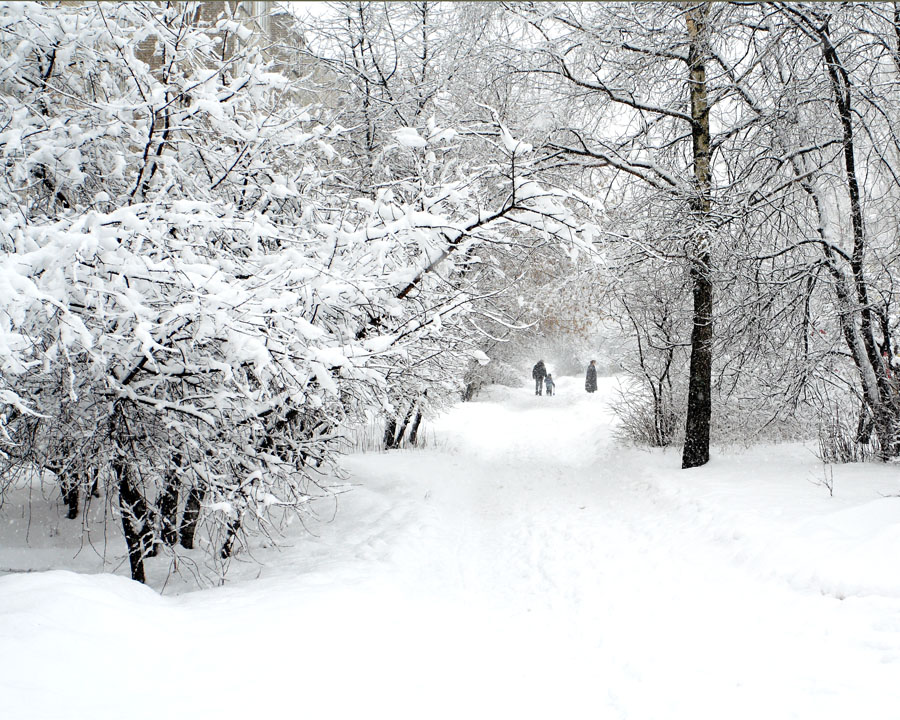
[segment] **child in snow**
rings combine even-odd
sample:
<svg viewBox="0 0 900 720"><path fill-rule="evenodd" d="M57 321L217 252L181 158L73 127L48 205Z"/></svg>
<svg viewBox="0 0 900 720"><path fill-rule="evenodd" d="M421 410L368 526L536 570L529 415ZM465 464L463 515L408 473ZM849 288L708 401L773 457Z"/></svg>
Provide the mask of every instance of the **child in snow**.
<svg viewBox="0 0 900 720"><path fill-rule="evenodd" d="M548 396L553 396L554 392L555 383L552 378L552 374L548 373L545 378L546 392Z"/></svg>

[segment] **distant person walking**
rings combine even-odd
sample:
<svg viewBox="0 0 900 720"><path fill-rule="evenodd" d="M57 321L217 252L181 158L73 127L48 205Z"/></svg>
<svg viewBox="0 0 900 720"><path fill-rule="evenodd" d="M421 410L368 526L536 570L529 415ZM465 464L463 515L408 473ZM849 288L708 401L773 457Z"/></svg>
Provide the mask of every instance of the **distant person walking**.
<svg viewBox="0 0 900 720"><path fill-rule="evenodd" d="M545 378L546 394L551 397L554 393L555 383L552 377L552 374L548 373Z"/></svg>
<svg viewBox="0 0 900 720"><path fill-rule="evenodd" d="M535 381L535 395L542 395L543 391L544 378L546 377L547 373L543 360L539 360L533 368L532 376Z"/></svg>
<svg viewBox="0 0 900 720"><path fill-rule="evenodd" d="M597 389L597 378L595 360L592 360L587 369L585 383L585 388L588 393L594 393Z"/></svg>

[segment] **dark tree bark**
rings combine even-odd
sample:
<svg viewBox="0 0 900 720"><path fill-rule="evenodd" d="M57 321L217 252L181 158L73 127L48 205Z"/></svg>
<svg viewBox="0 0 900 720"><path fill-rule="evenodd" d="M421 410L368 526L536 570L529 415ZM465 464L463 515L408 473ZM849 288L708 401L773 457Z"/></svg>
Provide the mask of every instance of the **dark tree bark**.
<svg viewBox="0 0 900 720"><path fill-rule="evenodd" d="M693 240L693 255L690 273L693 286L693 320L686 427L682 463L683 468L695 467L708 463L711 409L713 315L713 287L711 277L711 256L708 239L702 231L711 209L710 141L709 108L706 87L706 22L709 12L709 3L692 5L685 16L689 38L688 54L690 79L691 126L695 196L692 202L697 227L702 230Z"/></svg>
<svg viewBox="0 0 900 720"><path fill-rule="evenodd" d="M686 427L682 463L683 468L697 467L709 461L710 422L711 418L712 336L712 317L713 299L712 284L705 275L708 271L708 253L701 256L692 270L694 314L691 345Z"/></svg>
<svg viewBox="0 0 900 720"><path fill-rule="evenodd" d="M409 441L411 445L417 445L417 438L418 432L421 422L423 418L421 410L417 411L410 430L409 437Z"/></svg>
<svg viewBox="0 0 900 720"><path fill-rule="evenodd" d="M232 556L236 539L241 526L241 522L240 518L228 521L227 528L226 537L220 552L220 557L223 559L227 559Z"/></svg>
<svg viewBox="0 0 900 720"><path fill-rule="evenodd" d="M92 466L88 468L88 474L90 482L89 485L89 498L86 502L86 507L90 498L100 498L99 483L100 468L96 466Z"/></svg>
<svg viewBox="0 0 900 720"><path fill-rule="evenodd" d="M181 467L182 459L180 453L174 453L172 463L166 476L163 491L158 498L157 507L161 525L161 540L171 547L178 541L177 509L178 505L180 479L177 471Z"/></svg>
<svg viewBox="0 0 900 720"><path fill-rule="evenodd" d="M73 478L71 473L61 470L58 476L61 490L62 498L68 509L67 514L67 519L75 519L78 517L80 496L80 490L77 473Z"/></svg>
<svg viewBox="0 0 900 720"><path fill-rule="evenodd" d="M397 428L397 420L395 416L389 416L386 421L383 439L383 445L384 449L392 449L394 446L394 440Z"/></svg>
<svg viewBox="0 0 900 720"><path fill-rule="evenodd" d="M415 403L412 403L399 426L395 435L392 447L395 448L400 448L404 436L415 411L416 407Z"/></svg>
<svg viewBox="0 0 900 720"><path fill-rule="evenodd" d="M153 543L153 535L146 500L132 480L130 467L122 457L113 462L113 469L118 483L120 508L122 516L122 524L129 556L132 579L142 583L146 582L144 566L144 559L150 553Z"/></svg>
<svg viewBox="0 0 900 720"><path fill-rule="evenodd" d="M45 467L55 474L60 488L60 492L63 502L67 507L67 513L66 517L69 519L75 519L78 515L80 492L77 474L73 479L73 473L69 470L63 468L62 464L52 461L47 463Z"/></svg>
<svg viewBox="0 0 900 720"><path fill-rule="evenodd" d="M194 485L189 492L183 513L180 531L180 544L187 549L193 549L194 545L194 537L198 525L201 507L204 495L203 489Z"/></svg>

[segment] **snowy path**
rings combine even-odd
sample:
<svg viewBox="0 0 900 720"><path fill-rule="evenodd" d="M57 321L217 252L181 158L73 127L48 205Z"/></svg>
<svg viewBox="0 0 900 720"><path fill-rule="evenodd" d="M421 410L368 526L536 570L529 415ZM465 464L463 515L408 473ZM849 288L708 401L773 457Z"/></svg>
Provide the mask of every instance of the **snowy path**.
<svg viewBox="0 0 900 720"><path fill-rule="evenodd" d="M459 409L443 435L457 452L444 460L412 455L385 463L388 472L423 478L419 488L436 508L430 536L418 538L414 577L443 581L440 591L460 605L488 609L510 622L510 634L534 639L523 646L527 666L494 669L527 716L535 704L566 709L562 715L647 718L900 717L900 601L889 601L890 633L868 614L881 600L842 601L817 592L798 592L782 580L761 578L742 569L729 546L714 541L693 515L659 492L648 475L640 453L616 450L601 401L581 392L577 380L562 381L556 398L536 398L523 391L501 404L473 404Z"/></svg>
<svg viewBox="0 0 900 720"><path fill-rule="evenodd" d="M865 573L865 557L842 565L828 543L836 537L848 547L846 518L855 513L889 540L900 533L900 501L882 496L898 484L890 468L871 468L842 502L807 480L787 484L777 473L810 472L806 457L742 454L687 474L677 469L676 455L622 449L613 443L603 393L587 397L577 379L561 378L556 398L498 389L485 400L457 407L437 424L431 450L354 456L346 464L361 487L341 498L338 516L285 549L260 554L266 564L258 579L171 598L118 578L49 573L0 579L0 716L14 718L242 718L270 714L324 718L474 718L801 719L900 718L900 572ZM125 636L125 627L137 627L144 637Z"/></svg>

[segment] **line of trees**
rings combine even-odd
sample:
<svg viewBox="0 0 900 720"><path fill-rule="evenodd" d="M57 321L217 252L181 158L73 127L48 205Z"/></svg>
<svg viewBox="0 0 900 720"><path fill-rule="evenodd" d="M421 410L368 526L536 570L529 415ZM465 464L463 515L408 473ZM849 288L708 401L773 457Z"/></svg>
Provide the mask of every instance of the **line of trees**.
<svg viewBox="0 0 900 720"><path fill-rule="evenodd" d="M221 571L250 534L277 536L283 517L305 513L317 498L331 495L341 474L336 460L348 426L384 411L415 431L425 410L455 393L469 361L484 360L471 329L505 285L485 280L494 269L476 256L482 244L508 242L505 227L538 228L566 242L580 242L561 198L534 181L528 145L515 140L497 116L462 118L459 127L447 127L415 93L396 101L393 127L374 117L352 126L354 100L315 105L313 98L341 85L335 73L275 73L288 51L254 41L250 28L227 15L206 20L197 3L60 6L26 3L3 8L1 77L4 183L0 189L3 305L0 335L4 489L19 475L52 473L74 518L80 498L101 491L116 499L134 580L146 580L145 560L161 551L200 544ZM383 77L378 103L393 98L392 81ZM364 73L372 51L363 38ZM378 132L354 153L372 127Z"/></svg>

